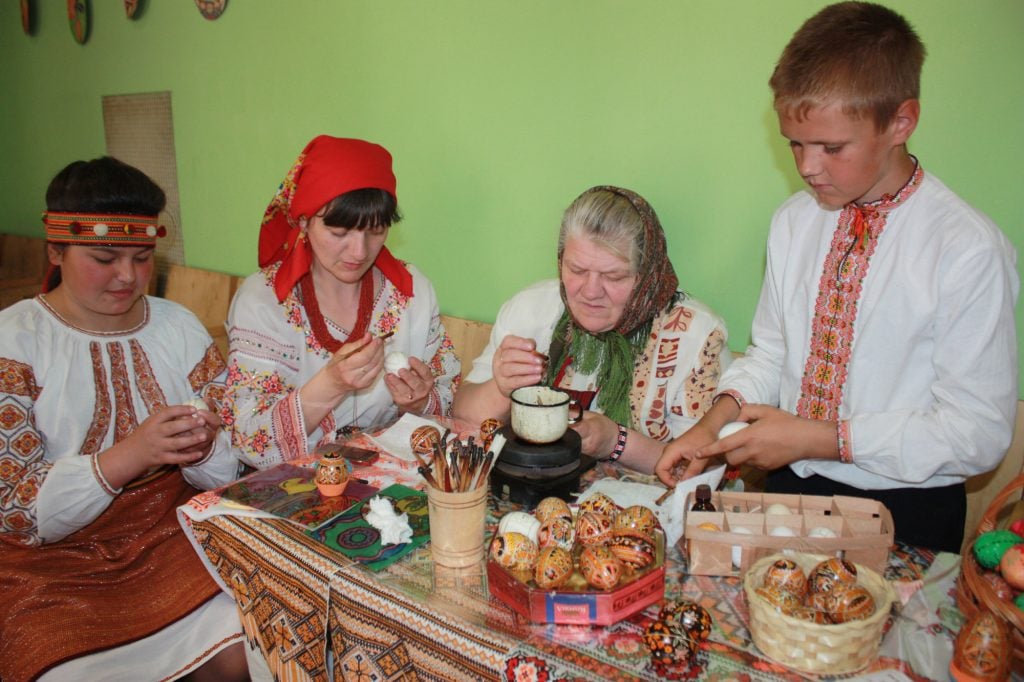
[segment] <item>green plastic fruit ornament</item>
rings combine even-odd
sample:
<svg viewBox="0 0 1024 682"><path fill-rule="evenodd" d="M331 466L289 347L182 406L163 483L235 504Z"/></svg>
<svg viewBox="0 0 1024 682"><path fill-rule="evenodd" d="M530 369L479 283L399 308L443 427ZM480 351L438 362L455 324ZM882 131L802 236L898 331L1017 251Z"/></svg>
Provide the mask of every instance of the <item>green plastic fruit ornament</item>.
<svg viewBox="0 0 1024 682"><path fill-rule="evenodd" d="M973 548L976 559L984 568L993 569L998 566L1003 555L1009 548L1024 541L1022 537L1008 530L993 530L981 534L975 542Z"/></svg>

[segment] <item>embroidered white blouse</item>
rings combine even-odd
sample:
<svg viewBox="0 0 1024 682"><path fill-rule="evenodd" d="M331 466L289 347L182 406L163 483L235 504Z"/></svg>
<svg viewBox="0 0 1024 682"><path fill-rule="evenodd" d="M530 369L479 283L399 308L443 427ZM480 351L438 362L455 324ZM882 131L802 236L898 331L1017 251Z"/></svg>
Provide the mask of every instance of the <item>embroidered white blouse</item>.
<svg viewBox="0 0 1024 682"><path fill-rule="evenodd" d="M724 322L704 304L694 298L686 297L656 318L652 326L650 339L637 363L630 395L634 418L633 429L656 440L667 441L684 433L707 411L717 390L721 370L728 365L731 356L726 346L727 334ZM466 382L481 383L491 380L493 355L504 337L510 334L534 339L540 352L548 352L553 331L564 310L557 278L536 283L519 292L502 306L492 329L489 344L474 362ZM583 391L596 390L595 377L567 371L560 386ZM591 409L600 413L596 400Z"/></svg>
<svg viewBox="0 0 1024 682"><path fill-rule="evenodd" d="M136 428L155 408L182 403L201 395L215 410L223 391L224 362L206 330L191 313L179 305L163 299L146 297L146 318L137 328L121 333L94 333L75 328L60 318L39 296L0 310L0 519L3 533L19 543L32 545L57 541L94 521L109 505L117 493L105 482L96 464L96 455ZM181 468L186 480L196 488L209 489L235 479L239 466L222 431L209 457L199 465Z"/></svg>
<svg viewBox="0 0 1024 682"><path fill-rule="evenodd" d="M1011 440L1017 397L1017 351L1014 311L1019 285L1013 246L987 216L968 205L935 177L925 172L921 184L905 203L891 210L872 254L857 304L849 363L831 382L842 389L839 422L851 462L803 460L790 465L799 476L817 474L864 489L946 486L996 467ZM812 338L812 322L824 262L830 251L840 212L822 210L809 192L799 192L784 203L774 216L768 242L765 276L752 328L752 346L725 372L719 389L739 394L745 402L775 405L795 413L809 351L824 341Z"/></svg>
<svg viewBox="0 0 1024 682"><path fill-rule="evenodd" d="M307 438L298 391L328 362L331 354L315 340L295 288L282 303L277 301L270 279L276 265L249 276L235 295L228 316L229 353L228 388L222 417L242 460L258 469L308 456L319 443L334 441L336 429L347 426L368 427L385 424L399 415L381 374L374 384L345 398ZM385 348L385 352L400 351L427 364L435 377L435 385L424 411L439 415L449 414L461 367L439 317L438 303L431 283L417 268L406 264L413 277L413 297L405 297L375 269L378 292L369 329L377 337L394 331ZM345 339L348 332L328 324L329 331L338 339Z"/></svg>

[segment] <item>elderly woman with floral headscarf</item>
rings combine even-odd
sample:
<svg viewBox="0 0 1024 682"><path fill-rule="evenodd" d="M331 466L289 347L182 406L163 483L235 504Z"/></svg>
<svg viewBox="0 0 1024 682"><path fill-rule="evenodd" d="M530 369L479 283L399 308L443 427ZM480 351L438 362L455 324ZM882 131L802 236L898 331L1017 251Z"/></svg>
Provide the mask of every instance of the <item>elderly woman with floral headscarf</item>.
<svg viewBox="0 0 1024 682"><path fill-rule="evenodd" d="M334 440L337 432L385 423L403 412L448 414L460 366L440 320L436 297L430 281L416 268L395 258L384 245L390 226L400 219L391 156L385 148L369 142L321 135L308 143L264 214L258 251L261 270L245 280L232 302L228 320L230 346L225 421L244 462L259 468L308 456L317 444ZM409 357L409 367L384 373L385 348Z"/></svg>
<svg viewBox="0 0 1024 682"><path fill-rule="evenodd" d="M708 409L721 371L729 360L724 322L702 303L677 289L678 280L667 256L663 230L652 207L635 192L607 186L589 189L575 200L563 216L558 245L559 279L539 282L518 293L500 309L489 344L474 364L456 399L454 415L475 422L490 416L508 420L511 392L520 387L541 383L559 388L577 399L585 410L582 421L572 426L582 435L582 453L606 460L618 461L634 469L651 473L665 443L688 429Z"/></svg>

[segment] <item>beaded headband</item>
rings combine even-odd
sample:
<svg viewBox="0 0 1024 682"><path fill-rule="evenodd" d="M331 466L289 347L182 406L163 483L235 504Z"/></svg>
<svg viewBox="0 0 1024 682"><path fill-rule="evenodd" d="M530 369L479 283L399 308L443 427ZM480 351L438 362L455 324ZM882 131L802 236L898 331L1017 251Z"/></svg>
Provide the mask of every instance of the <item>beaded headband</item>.
<svg viewBox="0 0 1024 682"><path fill-rule="evenodd" d="M158 237L164 237L168 231L164 226L158 224L159 216L115 214L48 212L43 212L42 217L46 230L46 240L53 243L74 244L105 244L117 246L154 246Z"/></svg>

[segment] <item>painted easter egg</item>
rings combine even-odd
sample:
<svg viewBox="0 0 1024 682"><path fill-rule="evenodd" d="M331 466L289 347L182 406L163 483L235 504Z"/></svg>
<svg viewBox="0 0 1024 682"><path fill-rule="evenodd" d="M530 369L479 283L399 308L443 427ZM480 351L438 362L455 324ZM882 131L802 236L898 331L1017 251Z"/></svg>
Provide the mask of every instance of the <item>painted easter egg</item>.
<svg viewBox="0 0 1024 682"><path fill-rule="evenodd" d="M962 675L953 675L957 679L990 680L1004 680L1009 678L1009 669L1013 645L1009 631L1004 621L988 610L982 610L962 627L957 637L951 669L955 674L958 670Z"/></svg>
<svg viewBox="0 0 1024 682"><path fill-rule="evenodd" d="M479 427L480 438L485 449L489 449L495 435L503 425L498 419L492 418L487 418L482 421Z"/></svg>
<svg viewBox="0 0 1024 682"><path fill-rule="evenodd" d="M594 511L581 512L576 522L576 540L579 544L587 546L592 545L603 545L611 538L612 522L611 518L604 514Z"/></svg>
<svg viewBox="0 0 1024 682"><path fill-rule="evenodd" d="M538 532L538 543L539 547L543 548L551 546L557 546L567 550L571 550L575 542L575 526L572 521L563 517L555 517L547 520L540 525Z"/></svg>
<svg viewBox="0 0 1024 682"><path fill-rule="evenodd" d="M688 664L696 655L697 643L692 639L675 632L665 623L661 621L654 621L645 628L643 639L645 645L650 653L652 663L656 666L676 667Z"/></svg>
<svg viewBox="0 0 1024 682"><path fill-rule="evenodd" d="M834 624L866 619L875 612L875 604L873 596L867 589L860 585L838 584L833 587L831 598L831 609L829 615Z"/></svg>
<svg viewBox="0 0 1024 682"><path fill-rule="evenodd" d="M789 559L777 559L766 571L763 578L763 586L775 586L788 591L800 597L807 593L807 578L804 572L797 563Z"/></svg>
<svg viewBox="0 0 1024 682"><path fill-rule="evenodd" d="M649 536L652 536L655 529L661 527L658 519L654 512L647 507L642 505L633 505L623 509L617 515L614 520L613 529L629 529L636 530Z"/></svg>
<svg viewBox="0 0 1024 682"><path fill-rule="evenodd" d="M678 633L686 633L696 640L707 640L712 632L712 619L710 614L705 608L689 600L671 600L660 609L659 620L666 623L674 631Z"/></svg>
<svg viewBox="0 0 1024 682"><path fill-rule="evenodd" d="M574 569L572 555L566 550L557 546L550 546L541 550L538 556L534 570L534 578L537 586L543 589L556 589L565 584L572 574Z"/></svg>
<svg viewBox="0 0 1024 682"><path fill-rule="evenodd" d="M1003 601L1014 601L1014 591L1006 581L997 573L993 571L984 571L981 575L982 579L990 585L997 598Z"/></svg>
<svg viewBox="0 0 1024 682"><path fill-rule="evenodd" d="M808 587L811 592L822 593L830 592L837 583L855 584L857 580L857 569L852 563L842 559L832 558L819 562L808 574Z"/></svg>
<svg viewBox="0 0 1024 682"><path fill-rule="evenodd" d="M1003 555L999 563L999 570L1004 580L1013 588L1017 590L1024 590L1024 544L1018 544L1009 548Z"/></svg>
<svg viewBox="0 0 1024 682"><path fill-rule="evenodd" d="M584 500L580 502L579 509L580 513L591 512L595 512L603 514L613 520L620 510L620 509L611 498L602 493L595 493Z"/></svg>
<svg viewBox="0 0 1024 682"><path fill-rule="evenodd" d="M437 428L429 425L422 425L414 430L410 436L410 446L413 452L422 456L427 456L434 452L435 447L440 441L441 435Z"/></svg>
<svg viewBox="0 0 1024 682"><path fill-rule="evenodd" d="M762 586L755 589L755 594L759 597L767 602L779 612L790 616L803 606L801 599L793 593L775 586Z"/></svg>
<svg viewBox="0 0 1024 682"><path fill-rule="evenodd" d="M508 532L508 533L496 535L492 541L490 548L490 556L497 564L505 568L518 571L525 570L533 570L538 556L537 544L520 533Z"/></svg>
<svg viewBox="0 0 1024 682"><path fill-rule="evenodd" d="M650 536L632 529L618 529L611 532L611 536L607 543L613 554L625 565L636 571L644 569L654 563L656 559L657 548L655 542Z"/></svg>
<svg viewBox="0 0 1024 682"><path fill-rule="evenodd" d="M623 565L607 546L601 545L585 546L580 554L578 562L579 572L589 585L598 589L609 590L616 586L622 574Z"/></svg>
<svg viewBox="0 0 1024 682"><path fill-rule="evenodd" d="M1009 548L1024 541L1019 535L1007 530L993 530L981 534L974 542L973 549L975 557L984 568L993 569L998 566L1003 555Z"/></svg>
<svg viewBox="0 0 1024 682"><path fill-rule="evenodd" d="M572 522L573 516L571 509L566 501L557 497L546 497L539 502L533 512L535 516L542 524L551 518L556 517L564 518Z"/></svg>

